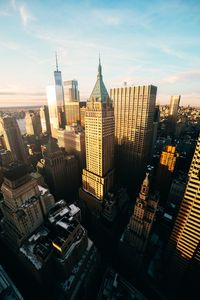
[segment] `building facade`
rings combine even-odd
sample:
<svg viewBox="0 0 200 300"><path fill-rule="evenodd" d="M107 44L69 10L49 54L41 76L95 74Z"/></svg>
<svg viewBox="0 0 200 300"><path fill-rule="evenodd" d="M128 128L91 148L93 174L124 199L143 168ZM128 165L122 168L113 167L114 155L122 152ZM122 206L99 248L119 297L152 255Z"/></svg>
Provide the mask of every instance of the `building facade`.
<svg viewBox="0 0 200 300"><path fill-rule="evenodd" d="M45 204L46 200L45 197L41 198L40 196L41 194L37 183L28 173L25 165L20 163L15 162L10 164L7 169L4 173L4 181L1 188L3 195L3 201L1 204L1 208L4 216L3 221L3 236L7 242L15 248L20 246L23 241L35 230L43 223L45 214L48 210ZM55 201L52 197L48 199L52 205ZM48 205L48 200L46 204ZM43 206L45 210L41 207Z"/></svg>
<svg viewBox="0 0 200 300"><path fill-rule="evenodd" d="M15 118L10 116L6 116L1 118L0 119L0 135L2 135L3 145L5 149L11 151L12 156L13 160L17 160L23 162L27 162L27 154L26 152L24 143L22 138L18 124Z"/></svg>
<svg viewBox="0 0 200 300"><path fill-rule="evenodd" d="M45 133L50 134L51 132L50 121L49 117L49 113L48 106L45 105L41 107L40 110L40 117L41 121L42 131L43 135Z"/></svg>
<svg viewBox="0 0 200 300"><path fill-rule="evenodd" d="M194 283L197 289L196 283L195 279L199 278L200 272L200 234L199 215L200 207L199 203L200 199L200 136L199 136L194 154L189 171L188 176L188 180L183 198L180 207L176 220L175 224L172 231L169 242L166 252L168 273L174 287L176 289L186 278L189 287L189 279ZM177 273L172 272L175 268Z"/></svg>
<svg viewBox="0 0 200 300"><path fill-rule="evenodd" d="M141 254L144 252L149 238L150 233L155 216L159 199L158 194L153 195L149 193L149 189L150 185L149 182L148 173L146 173L146 177L141 185L141 189L139 195L136 200L133 213L131 217L128 225L123 237L123 240L134 248L138 252Z"/></svg>
<svg viewBox="0 0 200 300"><path fill-rule="evenodd" d="M153 132L153 127L155 104L156 99L157 87L150 85L148 86L138 86L132 87L114 88L110 90L110 96L113 102L114 107L115 127L116 160L117 174L120 181L122 183L129 186L134 184L138 188L143 176L144 176L145 168L149 160L151 155Z"/></svg>
<svg viewBox="0 0 200 300"><path fill-rule="evenodd" d="M82 179L83 189L85 193L89 193L99 201L103 200L106 194L113 186L113 177L114 173L113 169L114 161L114 111L107 91L103 82L102 71L100 61L99 63L97 80L91 95L87 103L85 115L85 133L86 155L86 167L83 171Z"/></svg>
<svg viewBox="0 0 200 300"><path fill-rule="evenodd" d="M35 111L28 111L25 116L26 128L26 133L29 135L33 135L39 138L41 136L42 130L41 121L39 112Z"/></svg>
<svg viewBox="0 0 200 300"><path fill-rule="evenodd" d="M176 165L179 154L176 150L176 147L171 145L167 145L165 149L161 153L156 176L156 185L157 185L160 192L161 202L162 205L166 202L170 188L175 170Z"/></svg>

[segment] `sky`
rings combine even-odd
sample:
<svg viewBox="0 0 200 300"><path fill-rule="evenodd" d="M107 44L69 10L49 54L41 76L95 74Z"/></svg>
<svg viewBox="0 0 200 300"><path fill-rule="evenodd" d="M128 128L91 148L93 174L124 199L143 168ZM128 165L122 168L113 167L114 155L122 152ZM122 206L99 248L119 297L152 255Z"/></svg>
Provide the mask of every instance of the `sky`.
<svg viewBox="0 0 200 300"><path fill-rule="evenodd" d="M83 1L59 0L0 0L0 106L37 105L46 103L46 86L52 84L54 79L53 74L55 67L55 51L57 51L59 68L62 72L63 80L78 79L81 100L88 100L96 80L99 54L100 51L104 82L108 90L114 87L122 87L126 81L128 86L152 84L158 86L157 99L157 104L168 104L171 95L181 95L181 105L187 105L200 106L200 0L170 1L153 0L149 1L123 0L96 1L88 0Z"/></svg>

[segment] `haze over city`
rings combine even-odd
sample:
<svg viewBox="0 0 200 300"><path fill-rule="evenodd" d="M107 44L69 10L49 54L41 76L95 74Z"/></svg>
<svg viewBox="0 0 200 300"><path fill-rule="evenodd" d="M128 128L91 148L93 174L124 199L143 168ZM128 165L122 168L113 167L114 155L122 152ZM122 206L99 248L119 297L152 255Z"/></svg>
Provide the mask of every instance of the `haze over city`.
<svg viewBox="0 0 200 300"><path fill-rule="evenodd" d="M33 105L39 105L47 102L45 91L47 85L52 84L55 67L55 50L58 54L59 68L62 72L63 80L77 79L79 83L80 99L85 101L89 98L97 71L98 57L100 51L105 83L108 89L123 86L125 81L129 85L153 84L158 86L157 103L163 104L168 103L171 95L182 95L180 105L187 105L198 106L200 95L199 83L200 75L200 43L199 36L200 20L199 13L200 1L112 1L62 1L20 1L16 0L6 1L1 0L0 5L0 18L1 34L0 49L1 55L0 106Z"/></svg>

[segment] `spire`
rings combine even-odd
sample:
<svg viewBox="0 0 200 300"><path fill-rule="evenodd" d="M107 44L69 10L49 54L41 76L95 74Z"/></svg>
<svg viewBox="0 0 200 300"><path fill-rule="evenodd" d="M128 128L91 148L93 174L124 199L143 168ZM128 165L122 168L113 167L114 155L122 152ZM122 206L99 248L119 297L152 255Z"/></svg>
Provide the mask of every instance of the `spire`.
<svg viewBox="0 0 200 300"><path fill-rule="evenodd" d="M57 52L55 52L56 60L56 70L58 73L58 65Z"/></svg>
<svg viewBox="0 0 200 300"><path fill-rule="evenodd" d="M147 199L149 191L149 174L150 173L146 172L146 176L142 183L140 192L139 197L140 199L145 200Z"/></svg>
<svg viewBox="0 0 200 300"><path fill-rule="evenodd" d="M96 101L102 102L106 103L109 96L103 81L102 70L101 62L100 57L100 53L99 55L99 60L98 71L97 80L94 87L89 99L89 101L92 101L94 99Z"/></svg>
<svg viewBox="0 0 200 300"><path fill-rule="evenodd" d="M100 56L100 51L99 53L99 60L98 73L98 77L100 78L101 77L102 79L102 70Z"/></svg>

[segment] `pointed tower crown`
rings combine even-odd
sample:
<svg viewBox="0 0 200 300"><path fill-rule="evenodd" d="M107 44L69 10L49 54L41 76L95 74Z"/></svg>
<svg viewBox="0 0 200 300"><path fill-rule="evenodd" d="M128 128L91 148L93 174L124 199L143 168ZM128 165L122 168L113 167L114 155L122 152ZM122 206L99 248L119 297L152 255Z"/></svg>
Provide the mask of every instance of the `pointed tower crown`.
<svg viewBox="0 0 200 300"><path fill-rule="evenodd" d="M148 196L149 188L149 174L147 171L145 179L143 181L143 183L142 183L140 192L139 197L144 200L146 200Z"/></svg>
<svg viewBox="0 0 200 300"><path fill-rule="evenodd" d="M102 70L101 62L99 56L99 62L98 71L97 80L92 92L90 96L89 101L93 101L93 100L101 102L106 103L109 96L103 81Z"/></svg>

